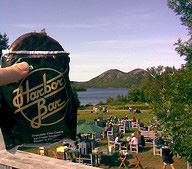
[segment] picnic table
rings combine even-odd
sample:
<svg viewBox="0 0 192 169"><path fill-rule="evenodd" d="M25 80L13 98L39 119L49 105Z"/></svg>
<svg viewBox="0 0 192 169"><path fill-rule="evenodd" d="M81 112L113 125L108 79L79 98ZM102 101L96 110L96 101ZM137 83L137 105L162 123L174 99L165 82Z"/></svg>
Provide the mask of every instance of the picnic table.
<svg viewBox="0 0 192 169"><path fill-rule="evenodd" d="M67 146L61 146L59 147L54 150L53 149L53 153L55 157L55 158L59 159L60 158L64 160L65 159L64 152L69 149L68 148Z"/></svg>
<svg viewBox="0 0 192 169"><path fill-rule="evenodd" d="M73 158L75 161L78 161L76 160L80 158L79 151L75 149L73 150L74 149L69 149L64 152L65 159L72 160L73 162Z"/></svg>
<svg viewBox="0 0 192 169"><path fill-rule="evenodd" d="M125 137L119 140L121 141L118 141L122 143L120 144L125 147L128 147L129 142L130 144L131 138L132 137Z"/></svg>
<svg viewBox="0 0 192 169"><path fill-rule="evenodd" d="M143 135L146 142L147 141L151 141L152 144L153 138L154 140L156 136L155 132L151 131L149 131L141 130L141 135Z"/></svg>

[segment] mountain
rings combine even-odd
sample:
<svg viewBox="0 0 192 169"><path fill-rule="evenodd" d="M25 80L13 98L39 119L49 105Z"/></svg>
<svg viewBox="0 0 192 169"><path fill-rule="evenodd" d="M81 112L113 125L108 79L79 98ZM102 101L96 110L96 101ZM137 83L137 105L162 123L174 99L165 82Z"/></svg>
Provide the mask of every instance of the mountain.
<svg viewBox="0 0 192 169"><path fill-rule="evenodd" d="M147 77L147 73L145 70L141 69L134 69L134 70L127 73L121 71L116 69L111 69L92 79L86 82L72 82L76 85L74 86L79 86L83 88L129 88L133 85L137 86L141 84L142 79Z"/></svg>

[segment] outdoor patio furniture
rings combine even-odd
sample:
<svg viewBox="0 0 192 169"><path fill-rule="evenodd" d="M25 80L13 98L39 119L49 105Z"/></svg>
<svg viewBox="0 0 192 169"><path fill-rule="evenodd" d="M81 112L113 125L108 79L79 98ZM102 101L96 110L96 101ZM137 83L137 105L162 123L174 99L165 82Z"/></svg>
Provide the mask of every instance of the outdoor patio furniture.
<svg viewBox="0 0 192 169"><path fill-rule="evenodd" d="M139 145L137 144L130 144L130 152L135 153L137 153L138 155L139 149Z"/></svg>
<svg viewBox="0 0 192 169"><path fill-rule="evenodd" d="M140 131L141 133L142 136L143 134L145 141L150 141L152 143L153 140L156 136L155 132L151 131L146 131L142 130Z"/></svg>
<svg viewBox="0 0 192 169"><path fill-rule="evenodd" d="M141 122L138 127L138 129L139 131L144 130L144 122Z"/></svg>
<svg viewBox="0 0 192 169"><path fill-rule="evenodd" d="M120 138L121 146L121 150L127 150L128 149L129 141L130 143L130 138L129 137L125 137L121 139Z"/></svg>
<svg viewBox="0 0 192 169"><path fill-rule="evenodd" d="M95 161L95 166L99 166L100 164L101 158L101 154L103 153L96 151L92 152L93 161L94 159Z"/></svg>
<svg viewBox="0 0 192 169"><path fill-rule="evenodd" d="M113 128L111 129L113 130L107 131L107 137L114 137Z"/></svg>
<svg viewBox="0 0 192 169"><path fill-rule="evenodd" d="M119 133L121 133L125 134L126 132L125 122L123 126L119 126Z"/></svg>
<svg viewBox="0 0 192 169"><path fill-rule="evenodd" d="M78 161L76 159L80 158L79 157L79 151L75 149L73 150L74 149L69 149L64 152L65 158L67 160L76 161ZM73 159L74 159L74 160L73 160Z"/></svg>
<svg viewBox="0 0 192 169"><path fill-rule="evenodd" d="M119 168L121 168L121 167L123 164L126 169L127 167L125 163L126 159L127 160L129 153L128 154L127 150L122 150L120 151L120 155L119 159L121 163L120 164Z"/></svg>
<svg viewBox="0 0 192 169"><path fill-rule="evenodd" d="M106 130L102 127L95 125L91 123L84 123L78 126L77 127L77 134L85 134L86 136L92 134L94 135L95 133L99 133L99 134L105 131ZM92 144L93 142L92 143L90 139L89 141L87 136L87 140L83 141L78 143L78 148L80 153L85 154L87 154L91 153L92 149L94 149L94 144Z"/></svg>
<svg viewBox="0 0 192 169"><path fill-rule="evenodd" d="M145 145L145 142L142 141L145 141L143 137L144 136L139 136L141 137L137 137L136 140L136 144L130 144L130 152L137 153L138 155L139 150L141 147L142 145L142 149Z"/></svg>
<svg viewBox="0 0 192 169"><path fill-rule="evenodd" d="M130 147L130 152L135 153L137 153L138 155L139 149L139 139L141 138L136 138L136 144L131 143L130 145L129 143Z"/></svg>
<svg viewBox="0 0 192 169"><path fill-rule="evenodd" d="M77 158L76 159L76 163L83 163L83 159L79 157Z"/></svg>
<svg viewBox="0 0 192 169"><path fill-rule="evenodd" d="M76 159L76 163L78 161L80 163L86 163L86 165L90 165L93 166L93 158L92 154L86 154L88 155L82 154L80 152L79 158Z"/></svg>
<svg viewBox="0 0 192 169"><path fill-rule="evenodd" d="M64 161L64 152L69 149L68 148L67 146L60 146L60 147L52 149L52 152L55 158L59 159L63 159Z"/></svg>
<svg viewBox="0 0 192 169"><path fill-rule="evenodd" d="M111 149L115 149L115 142L113 138L112 137L108 137L108 150Z"/></svg>
<svg viewBox="0 0 192 169"><path fill-rule="evenodd" d="M78 149L81 154L87 154L91 153L91 146L90 142L87 142L83 141L78 144Z"/></svg>
<svg viewBox="0 0 192 169"><path fill-rule="evenodd" d="M45 148L43 147L39 147L38 152L38 154L44 156L45 154Z"/></svg>
<svg viewBox="0 0 192 169"><path fill-rule="evenodd" d="M127 156L122 157L124 156L120 156L119 159L121 162L120 166L119 167L120 169L123 164L125 168L127 168L125 164L125 162L127 158Z"/></svg>
<svg viewBox="0 0 192 169"><path fill-rule="evenodd" d="M56 159L64 159L63 154L64 153L61 154L56 151L56 148L54 148L51 150L53 154Z"/></svg>
<svg viewBox="0 0 192 169"><path fill-rule="evenodd" d="M132 122L132 128L137 128L137 122Z"/></svg>
<svg viewBox="0 0 192 169"><path fill-rule="evenodd" d="M151 131L149 131L149 139L154 140L156 136L155 132Z"/></svg>
<svg viewBox="0 0 192 169"><path fill-rule="evenodd" d="M147 131L141 130L140 133L141 131L141 135L143 135L145 139L145 140L149 138L149 131Z"/></svg>
<svg viewBox="0 0 192 169"><path fill-rule="evenodd" d="M78 126L77 127L77 134L88 134L97 133L101 133L105 131L106 130L102 127L95 125L91 123L84 123Z"/></svg>
<svg viewBox="0 0 192 169"><path fill-rule="evenodd" d="M160 147L158 147L157 142L158 142L158 138L154 138L156 139L153 139L153 155L162 156L162 148Z"/></svg>
<svg viewBox="0 0 192 169"><path fill-rule="evenodd" d="M143 156L139 158L136 156L134 156L136 164L134 168L134 169L139 168L144 169L141 163L141 161L143 157Z"/></svg>
<svg viewBox="0 0 192 169"><path fill-rule="evenodd" d="M94 140L92 139L97 140L101 140L101 133L93 133L91 134L90 135L90 139L91 139Z"/></svg>

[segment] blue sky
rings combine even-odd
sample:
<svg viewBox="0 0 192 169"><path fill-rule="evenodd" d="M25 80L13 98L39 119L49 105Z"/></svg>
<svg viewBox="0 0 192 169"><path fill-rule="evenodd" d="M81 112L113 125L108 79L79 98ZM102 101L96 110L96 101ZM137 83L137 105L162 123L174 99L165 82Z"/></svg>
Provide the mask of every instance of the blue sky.
<svg viewBox="0 0 192 169"><path fill-rule="evenodd" d="M174 50L174 44L178 38L188 40L186 27L182 26L178 16L176 16L172 10L168 8L166 0L0 0L0 33L6 32L9 38L9 45L20 36L26 33L33 32L39 32L45 27L47 34L59 42L67 52L70 52L70 80L75 81L86 81L91 79L110 69L118 69L125 72L128 72L136 68L141 68L145 69L149 67L161 65L166 66L174 66L178 68L185 63L184 58L180 58Z"/></svg>

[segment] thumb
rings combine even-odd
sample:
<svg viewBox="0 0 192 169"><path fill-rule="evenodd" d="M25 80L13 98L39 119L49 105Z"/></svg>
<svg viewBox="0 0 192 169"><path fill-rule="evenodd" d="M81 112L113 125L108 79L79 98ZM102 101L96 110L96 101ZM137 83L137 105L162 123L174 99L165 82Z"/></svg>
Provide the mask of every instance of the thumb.
<svg viewBox="0 0 192 169"><path fill-rule="evenodd" d="M29 72L29 67L28 63L24 62L4 68L0 68L0 86L16 82L20 80L26 76Z"/></svg>

